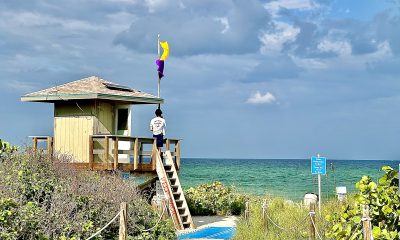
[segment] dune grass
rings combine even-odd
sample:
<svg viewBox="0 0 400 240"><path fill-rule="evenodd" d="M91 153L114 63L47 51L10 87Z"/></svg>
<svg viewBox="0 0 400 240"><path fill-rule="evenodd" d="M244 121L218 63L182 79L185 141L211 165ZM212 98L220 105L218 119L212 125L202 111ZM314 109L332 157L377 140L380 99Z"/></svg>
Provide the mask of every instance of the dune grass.
<svg viewBox="0 0 400 240"><path fill-rule="evenodd" d="M234 240L255 240L266 239L271 240L278 239L292 240L309 239L310 222L309 209L300 203L289 201L282 198L267 198L267 217L264 222L262 218L262 206L263 198L257 197L251 197L249 202L250 210L250 216L248 220L245 219L243 213L238 221L236 234ZM330 199L323 204L320 212L316 209L315 220L316 228L318 232L316 232L316 239L326 239L324 230L329 229L331 223L326 220L324 216L340 210L340 203L338 203L336 199Z"/></svg>

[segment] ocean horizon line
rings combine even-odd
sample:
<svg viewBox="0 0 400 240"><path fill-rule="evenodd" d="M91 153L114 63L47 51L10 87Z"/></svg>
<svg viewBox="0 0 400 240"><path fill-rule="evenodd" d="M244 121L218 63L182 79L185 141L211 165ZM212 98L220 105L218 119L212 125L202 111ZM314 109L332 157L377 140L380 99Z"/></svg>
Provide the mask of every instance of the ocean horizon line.
<svg viewBox="0 0 400 240"><path fill-rule="evenodd" d="M241 158L219 157L183 157L183 156L180 158L185 159L191 159L202 160L200 159L209 160L215 159L224 160L298 160L302 161L307 160L307 161L311 160L311 156L310 158L247 158L239 157ZM338 158L328 158L327 156L327 160L332 161L400 161L400 159L358 159Z"/></svg>

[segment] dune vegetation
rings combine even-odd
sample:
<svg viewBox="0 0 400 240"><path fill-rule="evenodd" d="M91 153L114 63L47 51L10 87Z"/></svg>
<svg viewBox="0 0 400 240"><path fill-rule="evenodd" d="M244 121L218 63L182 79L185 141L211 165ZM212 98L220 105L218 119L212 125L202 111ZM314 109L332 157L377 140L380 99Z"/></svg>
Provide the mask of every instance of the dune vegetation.
<svg viewBox="0 0 400 240"><path fill-rule="evenodd" d="M400 197L399 197L397 172L390 167L385 166L381 168L385 173L375 184L369 176L363 176L356 186L358 192L347 197L347 201L339 202L335 199L330 199L322 204L321 211L316 210L315 219L315 239L363 239L363 221L367 221L369 218L363 218L363 206L368 206L370 223L368 230L375 240L382 239L400 239ZM304 206L300 203L296 203L279 198L269 198L251 197L249 201L250 210L249 217L245 218L244 212L239 219L237 227L237 231L234 239L238 240L281 239L292 240L305 239L309 239L311 226L309 208ZM262 212L263 199L267 199L266 213L263 219Z"/></svg>
<svg viewBox="0 0 400 240"><path fill-rule="evenodd" d="M86 239L105 225L120 211L120 202L128 202L128 233L129 239L175 239L175 230L172 223L168 220L159 222L160 217L137 192L136 186L131 182L122 180L116 172L104 173L89 171L79 171L72 168L66 163L68 159L61 157L50 157L46 154L41 153L35 154L33 152L11 149L9 145L2 147L0 162L0 239L10 240L15 239L61 239ZM98 236L93 239L114 239L118 238L119 219L116 220ZM143 231L150 228L150 231Z"/></svg>

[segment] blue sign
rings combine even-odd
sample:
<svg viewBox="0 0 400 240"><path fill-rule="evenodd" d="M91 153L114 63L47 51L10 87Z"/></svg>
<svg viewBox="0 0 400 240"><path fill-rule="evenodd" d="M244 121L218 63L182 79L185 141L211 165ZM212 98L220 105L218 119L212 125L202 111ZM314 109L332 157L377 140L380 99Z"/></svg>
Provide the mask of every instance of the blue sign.
<svg viewBox="0 0 400 240"><path fill-rule="evenodd" d="M324 157L317 157L313 156L312 158L311 156L311 173L314 174L321 174L325 175L326 173L326 158Z"/></svg>

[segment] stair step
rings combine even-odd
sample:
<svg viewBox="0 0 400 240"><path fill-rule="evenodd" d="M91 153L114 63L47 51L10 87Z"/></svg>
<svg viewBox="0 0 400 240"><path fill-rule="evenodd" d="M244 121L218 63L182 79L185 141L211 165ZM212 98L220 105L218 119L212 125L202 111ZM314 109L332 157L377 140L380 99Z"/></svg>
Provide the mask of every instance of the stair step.
<svg viewBox="0 0 400 240"><path fill-rule="evenodd" d="M171 185L175 185L176 181L176 178L168 178L170 181Z"/></svg>
<svg viewBox="0 0 400 240"><path fill-rule="evenodd" d="M170 187L171 187L170 191L172 191L172 197L169 192L165 197L170 201L174 201L176 208L176 212L173 213L175 217L179 219L179 221L182 225L175 223L175 228L192 229L193 225L190 213L186 202L185 197L178 180L179 176L172 162L172 160L168 154L164 156L166 160L165 162L164 169L157 169L157 173L160 180L165 180L167 177ZM158 158L157 157L157 162L162 164ZM167 161L170 164L166 164Z"/></svg>
<svg viewBox="0 0 400 240"><path fill-rule="evenodd" d="M168 170L172 169L172 165L164 165L164 169L167 170Z"/></svg>
<svg viewBox="0 0 400 240"><path fill-rule="evenodd" d="M181 213L181 211L183 215L184 214L186 209L185 207L178 207L178 212Z"/></svg>
<svg viewBox="0 0 400 240"><path fill-rule="evenodd" d="M178 207L178 210L185 210L185 207Z"/></svg>

